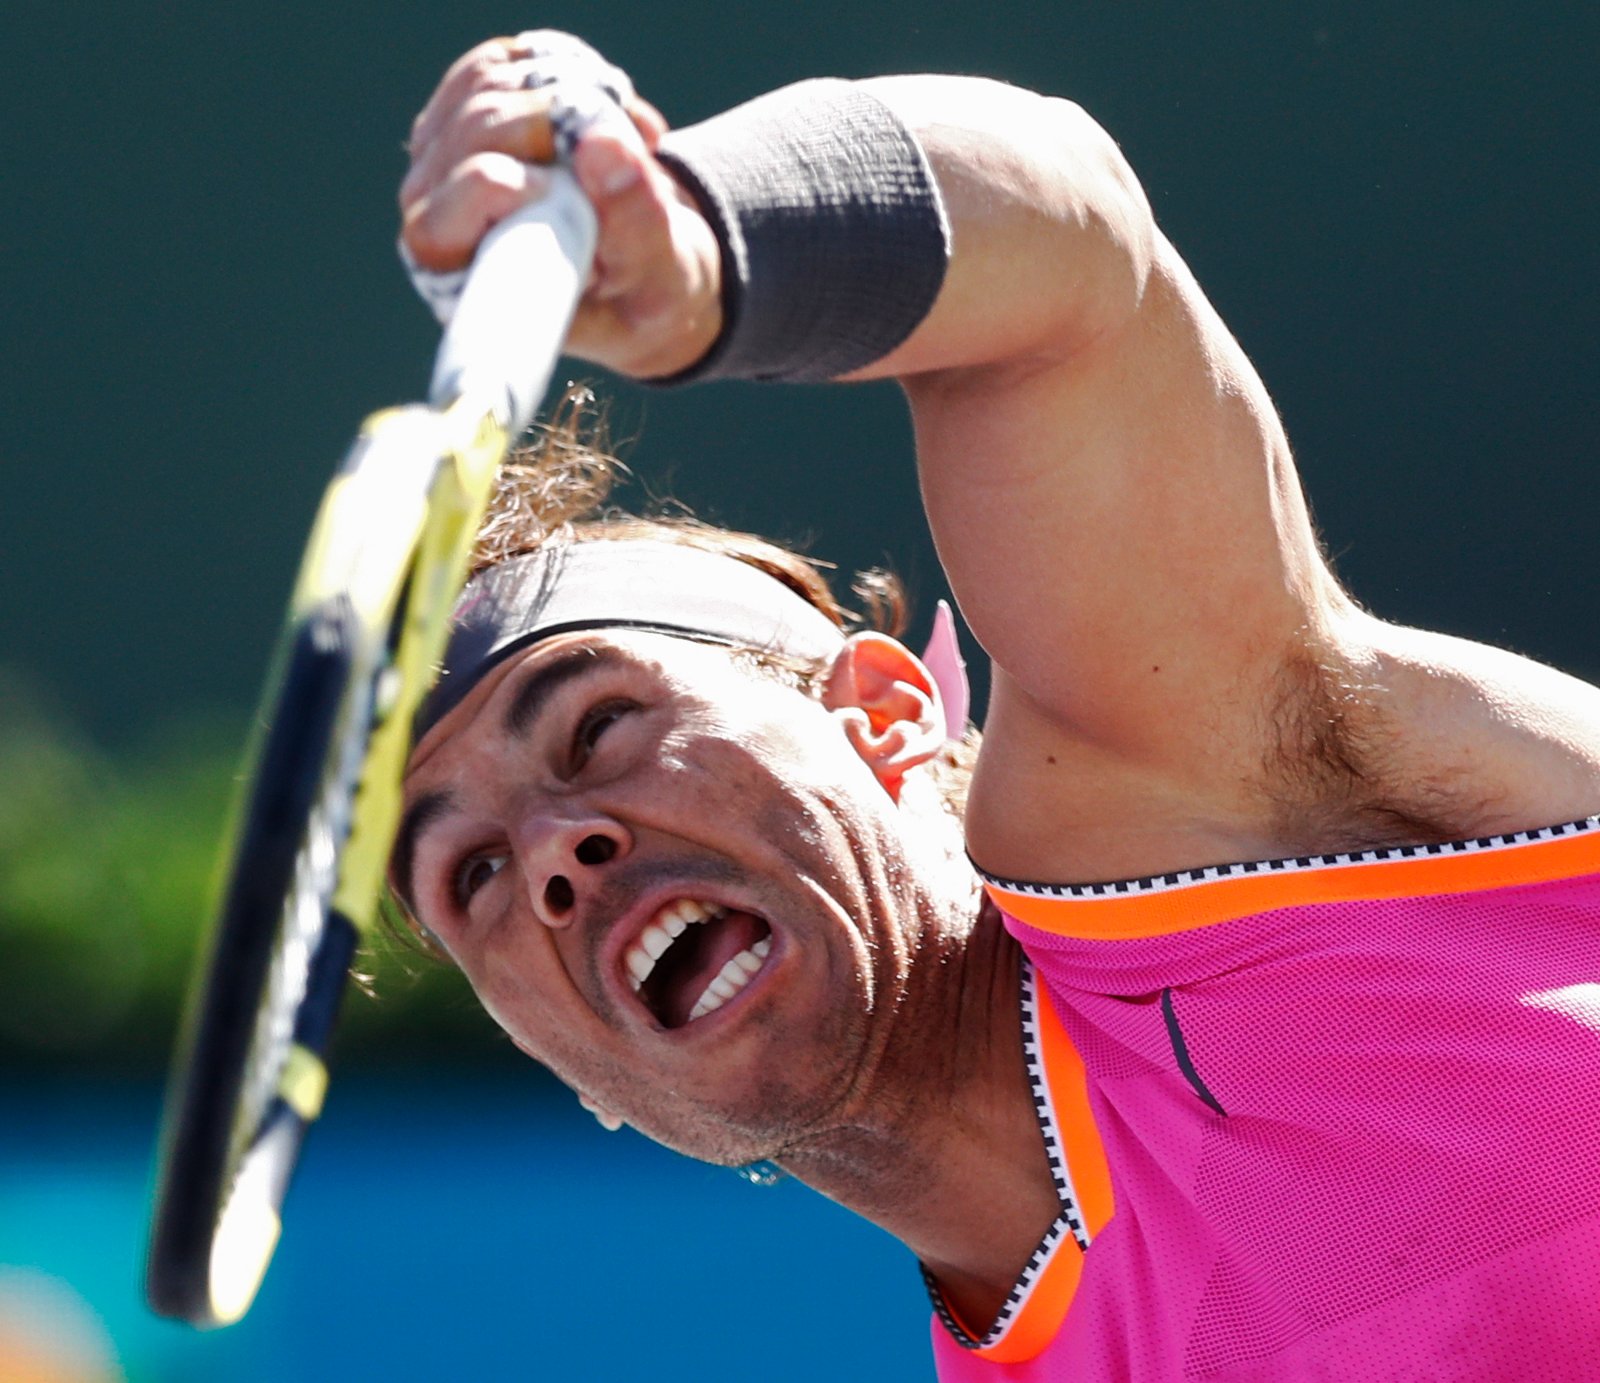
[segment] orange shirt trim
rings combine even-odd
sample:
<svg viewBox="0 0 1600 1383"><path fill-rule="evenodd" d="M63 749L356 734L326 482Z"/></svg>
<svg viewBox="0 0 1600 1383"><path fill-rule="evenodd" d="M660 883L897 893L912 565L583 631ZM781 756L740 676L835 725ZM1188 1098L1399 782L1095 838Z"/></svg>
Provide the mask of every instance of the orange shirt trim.
<svg viewBox="0 0 1600 1383"><path fill-rule="evenodd" d="M1062 1201L1062 1211L1033 1255L996 1322L981 1339L975 1339L958 1321L930 1280L935 1309L955 1338L983 1358L999 1363L1014 1363L1033 1358L1055 1338L1076 1293L1087 1247L1113 1216L1113 1202L1109 1166L1089 1108L1087 1080L1083 1064L1032 964L1024 960L1024 1047L1042 1134Z"/></svg>
<svg viewBox="0 0 1600 1383"><path fill-rule="evenodd" d="M1302 905L1477 892L1575 877L1600 870L1600 817L1537 831L1443 844L1223 866L1122 883L1078 886L1033 885L984 876L989 894L1005 914L1040 930L1077 939L1126 940L1193 930L1237 917Z"/></svg>

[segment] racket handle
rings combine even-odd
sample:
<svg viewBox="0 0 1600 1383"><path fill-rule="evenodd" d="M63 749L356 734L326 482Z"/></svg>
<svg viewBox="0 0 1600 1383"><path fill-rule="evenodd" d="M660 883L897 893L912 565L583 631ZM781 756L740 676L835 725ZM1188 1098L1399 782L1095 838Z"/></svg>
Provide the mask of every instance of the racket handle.
<svg viewBox="0 0 1600 1383"><path fill-rule="evenodd" d="M544 195L496 225L484 238L439 347L430 390L430 402L440 409L467 395L480 398L514 436L530 423L560 356L573 313L586 284L596 244L597 224L593 209L566 167L550 167L550 187Z"/></svg>

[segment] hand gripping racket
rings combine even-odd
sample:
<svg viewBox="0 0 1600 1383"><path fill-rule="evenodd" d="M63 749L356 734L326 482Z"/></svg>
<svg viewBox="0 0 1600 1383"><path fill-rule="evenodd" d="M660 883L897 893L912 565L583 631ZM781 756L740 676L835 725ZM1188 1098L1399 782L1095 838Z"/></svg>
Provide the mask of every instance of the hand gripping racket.
<svg viewBox="0 0 1600 1383"><path fill-rule="evenodd" d="M323 499L295 585L228 843L222 895L185 1023L169 1089L146 1278L147 1299L158 1312L207 1327L239 1320L254 1299L280 1235L282 1202L307 1129L321 1111L328 1078L324 1059L355 947L374 922L401 805L400 787L415 712L431 684L499 464L543 397L587 277L596 239L595 216L569 172L556 166L547 195L492 230L478 251L437 355L429 405L389 409L369 416ZM599 112L599 102L585 99L562 131L566 150Z"/></svg>

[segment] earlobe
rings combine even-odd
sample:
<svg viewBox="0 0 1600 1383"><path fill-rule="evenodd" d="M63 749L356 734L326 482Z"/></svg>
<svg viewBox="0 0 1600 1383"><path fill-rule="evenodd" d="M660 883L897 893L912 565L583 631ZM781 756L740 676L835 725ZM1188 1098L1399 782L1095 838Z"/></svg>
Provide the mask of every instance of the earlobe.
<svg viewBox="0 0 1600 1383"><path fill-rule="evenodd" d="M581 1092L576 1092L581 1107L592 1115L604 1130L611 1132L619 1131L624 1125L624 1120L607 1108L597 1103Z"/></svg>
<svg viewBox="0 0 1600 1383"><path fill-rule="evenodd" d="M593 1116L603 1129L609 1132L616 1132L625 1126L625 1120L581 1091L573 1090L581 1107ZM511 1034L511 1040L514 1046L525 1055L535 1060L539 1059L534 1051L521 1039Z"/></svg>
<svg viewBox="0 0 1600 1383"><path fill-rule="evenodd" d="M854 748L896 802L905 773L936 756L945 741L945 718L938 688L925 666L906 647L885 635L868 632L852 635L836 657L825 684L822 704L834 714Z"/></svg>

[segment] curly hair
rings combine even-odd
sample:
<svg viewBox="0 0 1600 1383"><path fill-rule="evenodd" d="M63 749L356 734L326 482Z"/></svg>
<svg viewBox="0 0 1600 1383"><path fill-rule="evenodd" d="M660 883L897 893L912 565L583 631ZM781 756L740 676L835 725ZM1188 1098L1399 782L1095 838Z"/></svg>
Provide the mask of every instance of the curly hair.
<svg viewBox="0 0 1600 1383"><path fill-rule="evenodd" d="M842 630L870 629L900 638L908 623L909 603L903 584L891 570L871 569L857 573L850 586L856 605L841 603L826 576L832 566L760 536L703 522L674 501L657 501L647 513L634 513L611 503L613 492L629 470L610 448L604 416L590 389L570 387L548 419L536 425L530 442L516 451L503 467L472 556L472 573L550 544L640 538L676 543L736 558L765 572L813 605ZM962 739L946 746L931 767L945 806L959 817L964 812L967 788L979 745L979 732L969 724ZM762 650L737 650L733 656L812 695L820 695L825 663L807 664Z"/></svg>

